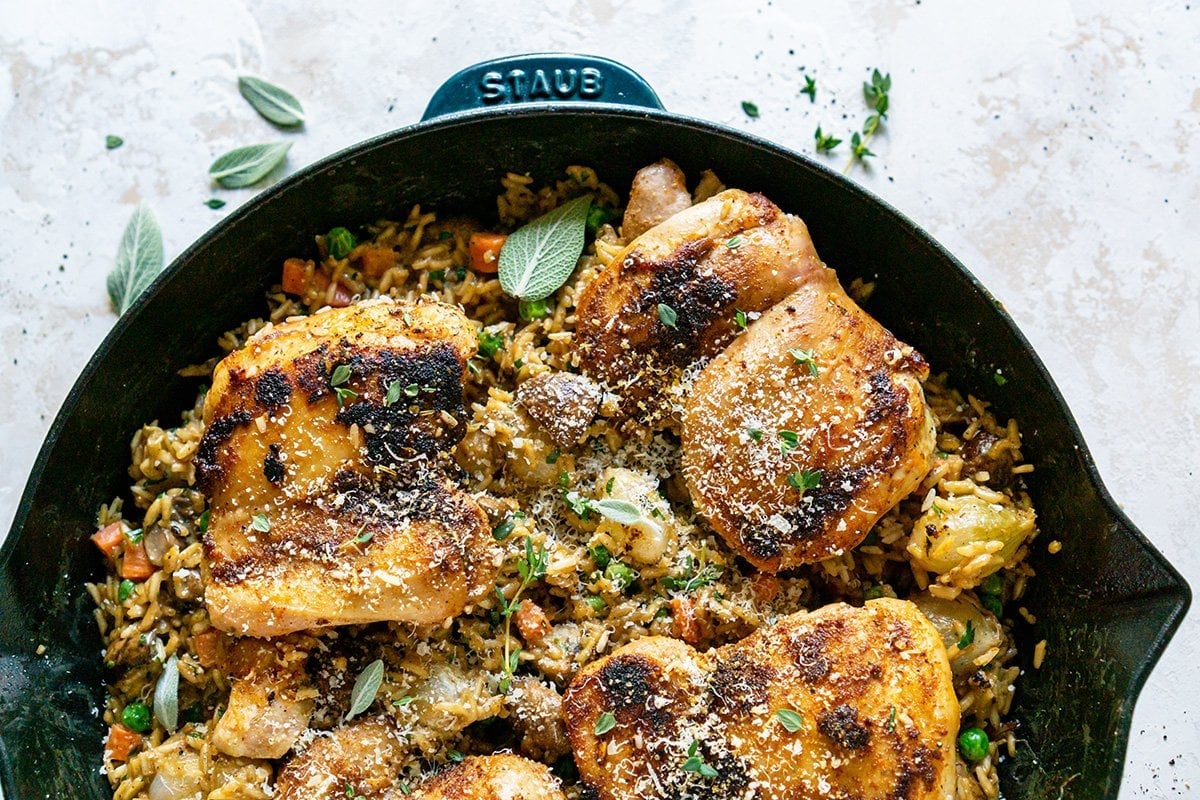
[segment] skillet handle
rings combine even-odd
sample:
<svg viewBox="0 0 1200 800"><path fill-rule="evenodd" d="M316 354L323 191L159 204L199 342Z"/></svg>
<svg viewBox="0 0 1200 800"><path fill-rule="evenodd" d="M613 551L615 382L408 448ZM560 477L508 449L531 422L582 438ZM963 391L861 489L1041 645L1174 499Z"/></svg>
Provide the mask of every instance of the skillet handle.
<svg viewBox="0 0 1200 800"><path fill-rule="evenodd" d="M642 77L627 67L604 57L573 54L542 53L505 57L484 61L461 70L445 81L433 95L422 117L422 121L463 110L527 103L594 102L663 110L663 106L654 91Z"/></svg>

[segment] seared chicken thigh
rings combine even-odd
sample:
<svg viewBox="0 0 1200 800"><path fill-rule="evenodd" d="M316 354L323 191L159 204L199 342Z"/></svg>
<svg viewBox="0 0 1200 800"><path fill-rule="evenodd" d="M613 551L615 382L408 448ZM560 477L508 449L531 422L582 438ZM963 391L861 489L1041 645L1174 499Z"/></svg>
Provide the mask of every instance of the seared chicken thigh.
<svg viewBox="0 0 1200 800"><path fill-rule="evenodd" d="M811 800L852 797L861 800L951 800L955 790L955 743L960 713L944 645L936 630L911 602L882 598L859 608L839 604L786 617L737 643L702 654L678 640L655 637L642 638L585 667L572 682L565 696L564 712L579 774L600 800L647 800L659 798L746 798L750 800Z"/></svg>
<svg viewBox="0 0 1200 800"><path fill-rule="evenodd" d="M734 319L737 310L753 315L772 306L822 267L803 221L785 213L763 196L731 189L683 210L639 236L582 292L577 309L577 334L583 371L621 397L621 415L652 424L671 418L667 393L686 367L698 360L717 354L740 330Z"/></svg>
<svg viewBox="0 0 1200 800"><path fill-rule="evenodd" d="M231 692L224 711L215 723L211 742L219 751L232 756L258 758L279 758L288 752L307 727L313 711L315 692L308 688L304 667L308 653L285 639L271 642L246 637L229 646L220 666L231 682Z"/></svg>
<svg viewBox="0 0 1200 800"><path fill-rule="evenodd" d="M351 797L377 798L393 787L409 748L402 733L393 721L383 716L357 720L314 739L302 753L291 758L279 772L275 786L277 800L330 800Z"/></svg>
<svg viewBox="0 0 1200 800"><path fill-rule="evenodd" d="M274 636L301 629L385 620L425 623L449 619L490 588L496 567L487 516L459 485L449 452L465 431L462 384L466 360L476 351L474 327L458 309L435 303L408 306L380 300L288 321L260 333L218 365L204 407L205 432L196 457L200 487L208 494L212 520L205 537L206 603L214 625L223 630L251 636Z"/></svg>
<svg viewBox="0 0 1200 800"><path fill-rule="evenodd" d="M409 796L415 800L566 800L558 782L545 765L511 754L497 754L488 756L473 756L426 781ZM405 796L398 790L386 800L402 800Z"/></svg>
<svg viewBox="0 0 1200 800"><path fill-rule="evenodd" d="M789 296L769 310L701 371L687 398L682 429L683 469L695 507L738 553L760 569L772 572L823 559L857 545L879 517L916 488L929 469L935 448L935 424L920 385L929 369L919 353L897 340L847 296L832 270L821 269Z"/></svg>

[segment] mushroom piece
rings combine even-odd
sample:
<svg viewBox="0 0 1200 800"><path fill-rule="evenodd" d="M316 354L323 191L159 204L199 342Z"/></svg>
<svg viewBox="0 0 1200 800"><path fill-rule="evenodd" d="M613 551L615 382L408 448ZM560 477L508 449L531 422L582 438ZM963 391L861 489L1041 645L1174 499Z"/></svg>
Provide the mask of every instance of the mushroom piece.
<svg viewBox="0 0 1200 800"><path fill-rule="evenodd" d="M520 385L516 391L517 400L533 420L546 431L556 446L565 449L577 443L599 411L603 394L599 386L586 376L565 372L554 372L534 376Z"/></svg>

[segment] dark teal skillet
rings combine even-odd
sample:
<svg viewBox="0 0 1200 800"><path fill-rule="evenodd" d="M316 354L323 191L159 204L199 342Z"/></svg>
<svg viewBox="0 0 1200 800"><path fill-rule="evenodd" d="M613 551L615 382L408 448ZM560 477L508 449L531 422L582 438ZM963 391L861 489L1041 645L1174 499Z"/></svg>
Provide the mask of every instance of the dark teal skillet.
<svg viewBox="0 0 1200 800"><path fill-rule="evenodd" d="M907 219L852 182L796 153L724 126L664 112L654 92L630 70L601 58L538 54L488 62L459 72L436 93L421 123L368 141L325 159L282 181L232 214L181 255L114 327L71 390L38 456L0 556L0 782L8 799L110 797L100 774L104 674L90 600L81 585L104 575L101 560L88 540L98 505L127 491L128 438L146 419L172 420L194 397L198 385L177 375L179 367L211 357L219 333L264 310L264 295L285 257L311 250L313 233L404 213L412 205L491 216L498 179L509 169L554 178L569 164L593 164L613 186L627 186L636 168L666 155L692 174L711 167L729 185L761 192L807 221L819 251L847 283L858 275L878 283L866 309L950 376L953 385L993 400L999 417L1020 420L1027 458L1038 468L1029 481L1044 541L1062 540L1064 553L1054 558L1037 546L1032 557L1038 576L1023 603L1039 621L1017 629L1026 644L1047 638L1050 652L1043 667L1023 675L1013 713L1020 723L1018 756L1000 766L1005 798L1116 798L1135 698L1191 601L1186 582L1119 510L1104 488L1071 414L1044 367L1009 317L962 265ZM997 368L1008 378L1002 387L992 380Z"/></svg>

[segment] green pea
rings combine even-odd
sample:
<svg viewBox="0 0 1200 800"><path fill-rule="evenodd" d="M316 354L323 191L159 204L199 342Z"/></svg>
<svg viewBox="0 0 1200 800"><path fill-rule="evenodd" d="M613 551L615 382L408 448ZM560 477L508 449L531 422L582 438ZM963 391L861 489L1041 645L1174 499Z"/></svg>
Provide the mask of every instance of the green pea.
<svg viewBox="0 0 1200 800"><path fill-rule="evenodd" d="M584 602L596 613L602 612L605 608L606 604L602 597L594 595L589 595L584 598Z"/></svg>
<svg viewBox="0 0 1200 800"><path fill-rule="evenodd" d="M519 312L521 319L527 321L546 317L549 313L549 307L546 299L534 301L521 301L519 307Z"/></svg>
<svg viewBox="0 0 1200 800"><path fill-rule="evenodd" d="M481 356L489 358L502 348L504 344L504 338L500 335L481 330L477 335L478 345L478 351Z"/></svg>
<svg viewBox="0 0 1200 800"><path fill-rule="evenodd" d="M990 741L985 731L977 727L971 727L961 732L958 738L958 747L964 758L972 762L982 761L988 754Z"/></svg>
<svg viewBox="0 0 1200 800"><path fill-rule="evenodd" d="M586 229L589 235L595 236L601 226L609 221L609 211L603 207L593 204L589 210L586 217Z"/></svg>
<svg viewBox="0 0 1200 800"><path fill-rule="evenodd" d="M638 573L628 566L617 560L612 560L605 570L605 575L611 582L615 590L622 591L633 584L638 579Z"/></svg>
<svg viewBox="0 0 1200 800"><path fill-rule="evenodd" d="M979 587L979 591L983 594L990 595L1001 595L1003 590L1003 581L999 574L993 573L986 577Z"/></svg>
<svg viewBox="0 0 1200 800"><path fill-rule="evenodd" d="M325 238L326 249L331 257L341 260L347 257L357 244L356 238L349 230L343 227L337 227L329 231Z"/></svg>
<svg viewBox="0 0 1200 800"><path fill-rule="evenodd" d="M151 725L151 712L148 706L139 702L134 702L126 705L122 711L121 716L122 723L131 730L142 733L150 729Z"/></svg>
<svg viewBox="0 0 1200 800"><path fill-rule="evenodd" d="M136 587L132 580L126 579L121 581L118 587L118 600L122 603L129 599Z"/></svg>

